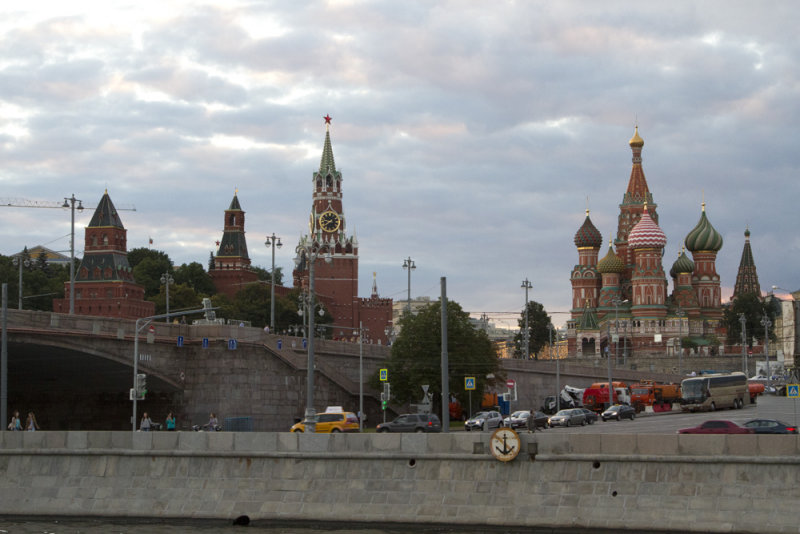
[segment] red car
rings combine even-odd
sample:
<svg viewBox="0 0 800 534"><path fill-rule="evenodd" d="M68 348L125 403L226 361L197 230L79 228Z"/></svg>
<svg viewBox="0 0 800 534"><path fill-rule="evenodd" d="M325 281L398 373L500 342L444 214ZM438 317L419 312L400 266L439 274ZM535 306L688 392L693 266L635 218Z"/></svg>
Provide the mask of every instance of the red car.
<svg viewBox="0 0 800 534"><path fill-rule="evenodd" d="M723 420L709 420L695 427L687 428L678 430L678 434L751 434L755 433L753 429L743 427L731 421Z"/></svg>

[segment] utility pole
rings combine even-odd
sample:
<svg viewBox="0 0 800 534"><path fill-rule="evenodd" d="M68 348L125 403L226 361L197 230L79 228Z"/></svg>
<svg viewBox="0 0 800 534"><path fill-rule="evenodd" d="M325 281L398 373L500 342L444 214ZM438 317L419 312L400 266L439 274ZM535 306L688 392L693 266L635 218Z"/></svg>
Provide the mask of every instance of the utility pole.
<svg viewBox="0 0 800 534"><path fill-rule="evenodd" d="M522 283L521 287L525 289L525 297L524 320L524 331L523 336L524 350L523 359L529 359L530 355L529 342L529 334L528 311L528 290L532 288L531 282L526 278Z"/></svg>
<svg viewBox="0 0 800 534"><path fill-rule="evenodd" d="M742 362L743 370L746 376L748 375L747 356L746 329L746 318L744 313L739 314L739 319L741 326Z"/></svg>
<svg viewBox="0 0 800 534"><path fill-rule="evenodd" d="M411 272L416 269L416 265L409 255L408 259L404 259L403 268L408 271L408 293L407 308L406 310L410 315L411 311Z"/></svg>
<svg viewBox="0 0 800 534"><path fill-rule="evenodd" d="M764 326L764 342L766 363L767 379L771 381L771 376L769 354L769 329L771 326L773 324L765 312L762 319L760 324Z"/></svg>

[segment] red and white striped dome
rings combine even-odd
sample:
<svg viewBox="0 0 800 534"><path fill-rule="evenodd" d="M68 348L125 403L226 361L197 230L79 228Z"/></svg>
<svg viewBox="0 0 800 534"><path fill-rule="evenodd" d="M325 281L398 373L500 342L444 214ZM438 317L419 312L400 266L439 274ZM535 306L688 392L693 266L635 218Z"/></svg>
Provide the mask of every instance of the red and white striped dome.
<svg viewBox="0 0 800 534"><path fill-rule="evenodd" d="M633 249L642 248L662 248L666 245L667 239L664 233L652 219L649 214L646 205L640 220L631 230L628 237L628 246Z"/></svg>

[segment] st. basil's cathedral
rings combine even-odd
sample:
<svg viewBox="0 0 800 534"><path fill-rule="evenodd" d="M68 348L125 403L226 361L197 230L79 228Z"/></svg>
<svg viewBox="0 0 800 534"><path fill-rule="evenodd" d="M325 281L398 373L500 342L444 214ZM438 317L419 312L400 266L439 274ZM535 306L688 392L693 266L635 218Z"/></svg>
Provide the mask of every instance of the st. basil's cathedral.
<svg viewBox="0 0 800 534"><path fill-rule="evenodd" d="M574 242L578 250L578 263L571 271L572 301L571 318L567 323L568 355L580 358L596 358L611 351L619 355L634 355L638 352L671 353L679 347L679 339L689 337L701 345L716 337L723 338L720 278L715 268L716 257L723 244L723 239L708 220L703 202L699 222L685 237L685 246L668 271L673 283L672 295L668 294L668 285L662 262L667 237L658 225L657 206L649 189L642 166L643 141L637 127L629 143L633 154L631 175L620 208L616 237L610 242L605 256L598 260L603 241L602 235L592 222L587 209L585 220L575 235ZM687 256L686 249L692 254L692 260Z"/></svg>

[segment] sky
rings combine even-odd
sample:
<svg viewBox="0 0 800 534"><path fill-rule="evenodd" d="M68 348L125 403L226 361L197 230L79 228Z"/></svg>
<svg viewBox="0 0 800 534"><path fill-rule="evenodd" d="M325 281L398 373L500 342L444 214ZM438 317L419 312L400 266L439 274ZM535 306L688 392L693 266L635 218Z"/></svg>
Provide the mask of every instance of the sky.
<svg viewBox="0 0 800 534"><path fill-rule="evenodd" d="M571 303L570 273L579 258L573 240L587 210L606 242L616 230L619 207L632 168L629 141L637 124L644 142L643 167L668 242L663 255L667 273L706 204L706 215L725 240L716 262L726 302L732 292L748 226L761 288L800 289L798 124L800 120L800 42L795 35L800 6L792 1L584 2L429 0L295 2L228 0L44 1L0 3L0 203L57 203L72 195L94 207L106 189L121 212L130 248L149 246L167 253L175 264L207 261L222 235L223 215L235 192L246 215L246 235L252 264L271 268L271 250L264 246L265 236L275 233L284 243L274 259L289 281L296 244L308 226L314 171L319 168L328 113L336 168L342 172L345 216L360 245L360 296L370 296L374 271L380 296L405 301L409 282L402 260L412 258L411 296L440 297L442 276L447 280L447 297L471 313L514 324L525 304L524 279L532 283L527 297L543 304L557 326L565 323ZM69 251L70 210L0 208L0 254L9 255L36 245ZM93 213L76 213L76 256L82 256L83 232Z"/></svg>

